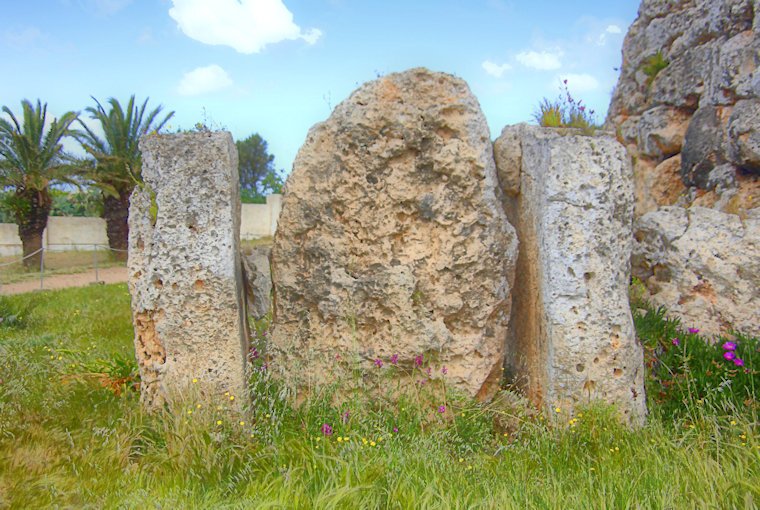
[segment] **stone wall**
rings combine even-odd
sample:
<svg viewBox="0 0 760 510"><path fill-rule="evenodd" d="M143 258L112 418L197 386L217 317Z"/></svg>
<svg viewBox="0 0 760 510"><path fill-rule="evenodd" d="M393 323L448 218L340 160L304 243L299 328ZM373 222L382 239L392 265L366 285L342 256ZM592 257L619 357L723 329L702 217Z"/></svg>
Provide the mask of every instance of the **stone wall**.
<svg viewBox="0 0 760 510"><path fill-rule="evenodd" d="M610 106L607 122L633 155L636 187L636 211L639 216L664 205L699 205L741 215L760 206L760 76L757 70L760 59L760 4L755 0L644 0L624 42L621 75Z"/></svg>
<svg viewBox="0 0 760 510"><path fill-rule="evenodd" d="M61 217L51 216L48 220L48 225L43 234L43 247L57 251L64 250L91 250L108 245L105 222L103 219L90 217ZM16 256L22 254L22 245L18 233L18 227L14 224L0 224L0 256Z"/></svg>

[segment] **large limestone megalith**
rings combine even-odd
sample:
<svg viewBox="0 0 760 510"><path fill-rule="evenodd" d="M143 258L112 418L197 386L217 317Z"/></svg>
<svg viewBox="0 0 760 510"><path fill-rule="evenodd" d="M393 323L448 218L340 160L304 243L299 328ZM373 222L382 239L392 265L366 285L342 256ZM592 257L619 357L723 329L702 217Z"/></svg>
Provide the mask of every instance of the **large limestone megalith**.
<svg viewBox="0 0 760 510"><path fill-rule="evenodd" d="M142 399L148 408L159 408L170 396L195 382L199 388L214 393L229 393L240 401L246 394L245 358L248 340L239 249L240 203L238 193L237 152L229 132L147 135L141 139L143 185L132 194L129 221L129 282L135 331L135 346L142 382Z"/></svg>
<svg viewBox="0 0 760 510"><path fill-rule="evenodd" d="M292 388L305 388L321 383L333 383L335 364L348 361L352 370L364 371L361 382L365 387L376 385L382 372L375 360L413 370L416 356L437 365L432 377L444 377L441 369L445 365L447 385L487 399L498 387L502 367L517 244L515 234L501 207L488 127L478 103L463 80L424 69L414 69L365 84L337 107L329 119L311 128L287 182L272 254L274 294L274 328L270 345L271 367Z"/></svg>
<svg viewBox="0 0 760 510"><path fill-rule="evenodd" d="M534 401L546 407L572 409L577 403L600 400L616 404L629 421L639 423L645 414L643 351L636 339L627 293L630 276L630 259L632 247L633 189L631 167L623 147L610 136L584 136L579 133L520 125L505 128L494 146L499 175L505 188L507 216L517 229L520 247L513 298L512 320L507 345L507 372Z"/></svg>

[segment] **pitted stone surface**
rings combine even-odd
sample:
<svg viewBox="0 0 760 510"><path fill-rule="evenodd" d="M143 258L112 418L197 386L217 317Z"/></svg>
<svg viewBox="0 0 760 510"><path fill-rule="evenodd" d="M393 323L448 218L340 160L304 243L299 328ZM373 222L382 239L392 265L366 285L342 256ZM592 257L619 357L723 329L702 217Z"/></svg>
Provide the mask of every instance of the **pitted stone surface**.
<svg viewBox="0 0 760 510"><path fill-rule="evenodd" d="M698 328L703 334L716 335L727 333L732 329L755 336L760 335L760 209L755 209L745 218L708 208L694 207L688 209L677 207L665 207L640 217L636 222L633 267L634 275L646 283L652 304L665 306L670 313L680 318L683 326Z"/></svg>
<svg viewBox="0 0 760 510"><path fill-rule="evenodd" d="M135 345L141 376L142 401L150 409L160 408L176 392L181 392L197 378L199 388L215 393L229 392L243 402L246 392L245 357L247 350L247 331L239 250L239 231L240 205L238 193L237 152L228 132L167 135L147 135L140 140L144 186L136 188L131 199L129 222L129 282L135 331Z"/></svg>
<svg viewBox="0 0 760 510"><path fill-rule="evenodd" d="M242 257L242 261L246 283L246 291L248 299L248 314L258 320L264 318L270 310L271 306L271 298L272 286L270 266L270 262L271 246L258 246L248 250L244 250Z"/></svg>
<svg viewBox="0 0 760 510"><path fill-rule="evenodd" d="M519 144L509 143L518 153L499 161L520 162L520 170L499 168L499 175L520 175L519 195L505 198L505 210L510 221L517 229L520 246L513 297L512 320L507 343L507 373L534 402L547 408L571 408L594 398L616 404L626 420L639 425L646 415L643 379L643 351L636 338L627 293L630 278L631 234L634 195L630 163L623 147L610 136L585 136L569 131L521 125L506 127L497 141L519 139Z"/></svg>
<svg viewBox="0 0 760 510"><path fill-rule="evenodd" d="M607 120L608 127L617 131L618 137L633 157L637 192L636 215L640 216L661 206L677 205L681 206L704 205L727 212L744 214L751 209L760 207L760 131L756 103L760 98L760 4L755 0L642 0L638 13L625 38L620 78L611 103ZM681 154L681 183L673 181L669 166L658 165ZM647 64L659 54L667 65L655 74L645 72ZM657 167L668 173L658 175Z"/></svg>
<svg viewBox="0 0 760 510"><path fill-rule="evenodd" d="M292 387L306 389L309 385L335 382L330 374L337 360L348 360L362 372L362 383L371 387L381 382L381 370L372 363L378 358L386 362L397 353L399 366L412 372L416 355L447 367L446 385L486 399L496 391L501 374L517 245L516 236L502 209L488 127L479 105L464 82L452 76L419 68L390 75L364 85L337 107L329 119L311 128L287 182L272 257L275 298L274 328L270 348L273 370ZM411 376L403 384L415 384ZM438 369L433 377L443 377Z"/></svg>

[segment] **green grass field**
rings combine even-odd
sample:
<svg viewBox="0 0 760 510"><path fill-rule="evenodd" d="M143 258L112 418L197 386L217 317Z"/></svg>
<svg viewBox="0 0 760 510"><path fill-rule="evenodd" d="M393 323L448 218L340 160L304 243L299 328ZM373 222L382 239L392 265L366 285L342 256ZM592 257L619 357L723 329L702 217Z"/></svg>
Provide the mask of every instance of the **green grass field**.
<svg viewBox="0 0 760 510"><path fill-rule="evenodd" d="M494 404L482 405L455 395L446 395L446 413L438 413L441 399L432 394L395 403L385 399L357 398L338 406L327 392L318 394L296 410L281 399L281 389L267 377L258 359L252 382L256 395L254 408L244 415L235 415L226 396L210 402L188 394L162 415L143 414L134 388L135 367L127 285L109 285L21 295L0 299L0 493L0 508L471 508L604 509L757 508L760 503L760 443L757 394L757 339L738 337L738 351L747 363L741 370L721 364L720 347L707 346L695 335L683 334L659 312L636 313L637 326L647 349L649 422L637 432L618 424L612 408L593 406L573 416L557 415L544 419L506 392ZM323 434L324 423L333 427L332 435ZM672 335L681 335L678 347L671 341Z"/></svg>

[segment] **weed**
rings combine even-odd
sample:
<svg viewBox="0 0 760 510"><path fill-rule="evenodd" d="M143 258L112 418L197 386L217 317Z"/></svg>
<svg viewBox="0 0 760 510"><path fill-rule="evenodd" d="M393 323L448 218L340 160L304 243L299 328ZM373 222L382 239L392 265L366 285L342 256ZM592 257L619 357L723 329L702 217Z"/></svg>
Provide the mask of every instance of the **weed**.
<svg viewBox="0 0 760 510"><path fill-rule="evenodd" d="M645 60L641 69L648 78L647 84L650 85L658 74L661 71L667 67L670 63L664 57L661 51L659 51L653 55L652 55Z"/></svg>
<svg viewBox="0 0 760 510"><path fill-rule="evenodd" d="M545 97L539 105L538 109L534 112L533 117L539 125L544 127L565 128L576 128L581 130L585 134L592 134L597 127L594 110L587 109L582 100L576 100L571 94L568 87L568 80L565 79L560 90L560 94L556 100L551 101Z"/></svg>

